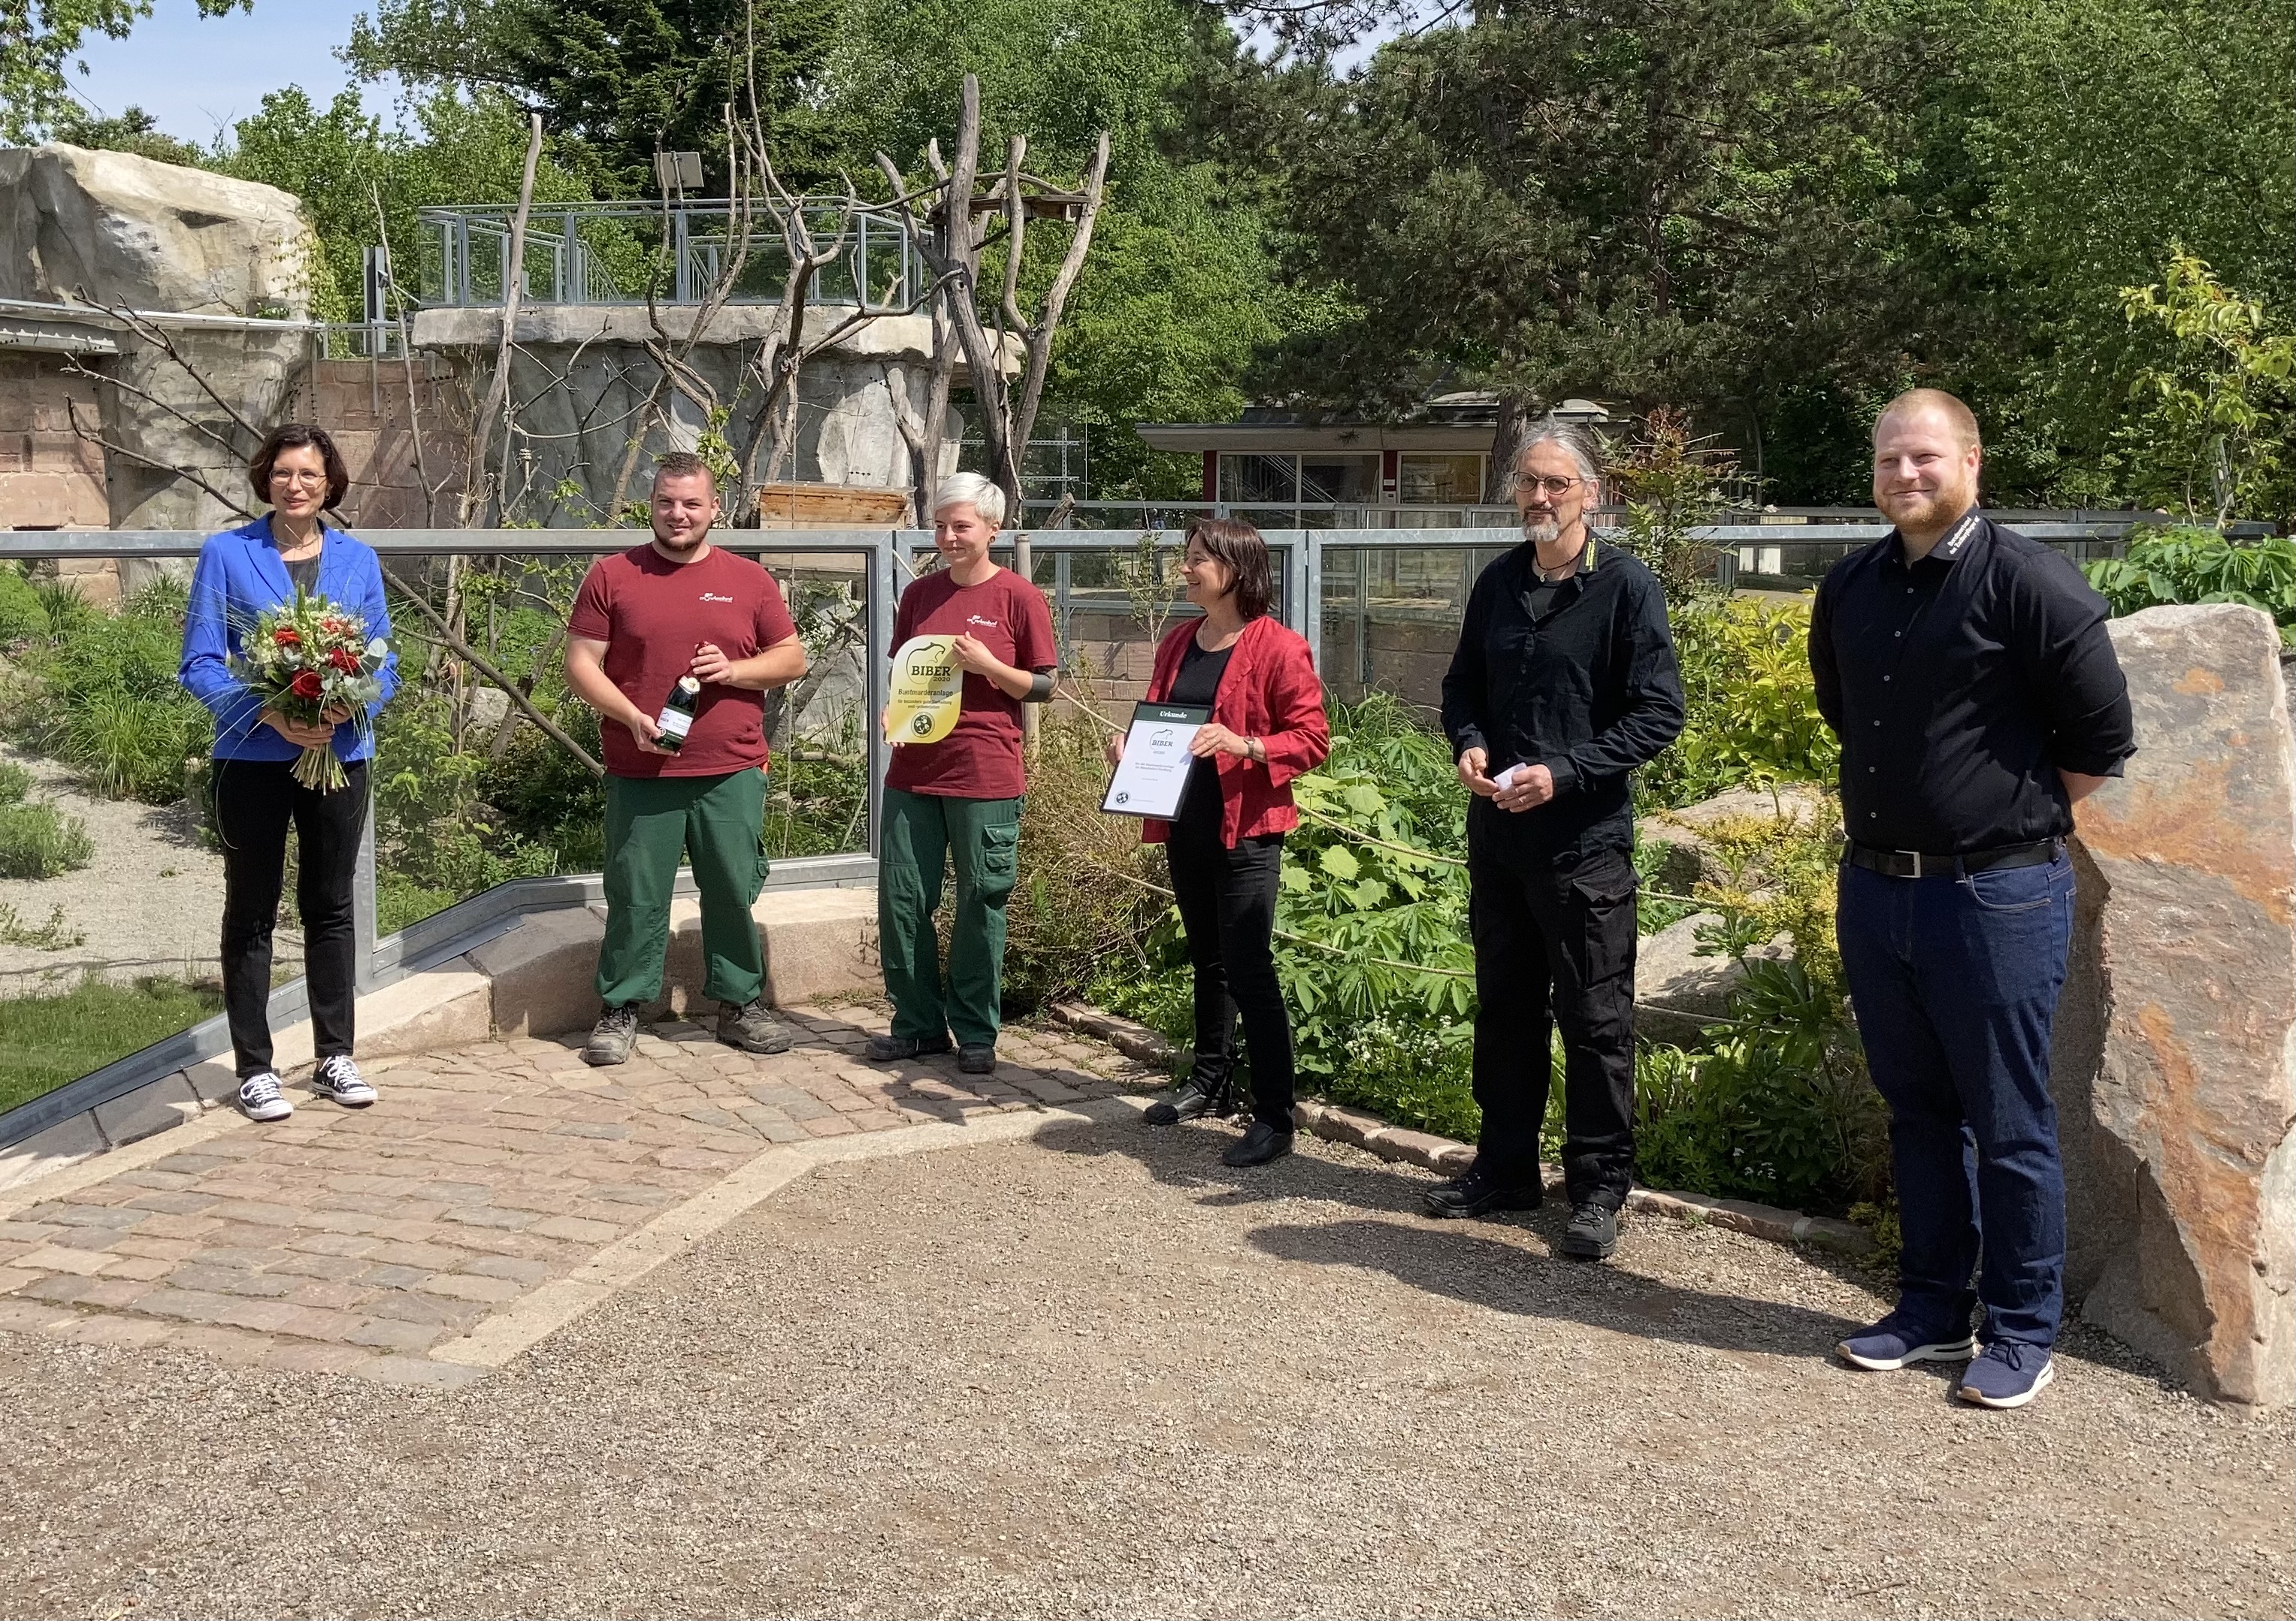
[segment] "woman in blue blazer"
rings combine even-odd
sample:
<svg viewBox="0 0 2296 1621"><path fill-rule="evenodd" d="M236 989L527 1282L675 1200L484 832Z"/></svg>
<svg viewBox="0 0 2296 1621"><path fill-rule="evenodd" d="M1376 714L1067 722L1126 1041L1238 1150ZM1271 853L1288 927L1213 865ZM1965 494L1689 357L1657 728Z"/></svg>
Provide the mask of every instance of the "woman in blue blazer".
<svg viewBox="0 0 2296 1621"><path fill-rule="evenodd" d="M226 1006L244 1112L258 1121L281 1120L293 1112L275 1070L266 1003L289 826L295 828L299 852L298 905L305 932L306 972L317 1060L314 1091L347 1107L365 1107L377 1097L353 1060L357 945L351 892L368 798L373 717L398 686L396 652L388 655L379 673L382 693L363 719L335 710L316 725L304 725L265 707L228 663L257 614L290 602L297 587L357 614L369 638L391 636L380 566L374 551L323 518L340 503L348 484L346 465L329 435L317 427L288 423L272 430L250 464L250 483L270 513L204 542L191 587L179 681L215 715L213 789L216 825L225 854L226 888L220 951ZM291 770L304 749L327 746L343 764L348 785L330 792L302 787Z"/></svg>

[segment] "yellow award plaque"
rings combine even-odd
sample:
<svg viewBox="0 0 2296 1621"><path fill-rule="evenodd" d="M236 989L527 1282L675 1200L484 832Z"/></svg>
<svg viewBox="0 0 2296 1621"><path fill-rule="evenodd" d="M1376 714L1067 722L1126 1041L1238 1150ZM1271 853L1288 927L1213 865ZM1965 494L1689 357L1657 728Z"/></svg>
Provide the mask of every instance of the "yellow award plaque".
<svg viewBox="0 0 2296 1621"><path fill-rule="evenodd" d="M955 726L961 708L963 669L955 663L951 635L914 637L897 651L892 662L890 698L884 717L887 740L892 745L931 743L946 738Z"/></svg>

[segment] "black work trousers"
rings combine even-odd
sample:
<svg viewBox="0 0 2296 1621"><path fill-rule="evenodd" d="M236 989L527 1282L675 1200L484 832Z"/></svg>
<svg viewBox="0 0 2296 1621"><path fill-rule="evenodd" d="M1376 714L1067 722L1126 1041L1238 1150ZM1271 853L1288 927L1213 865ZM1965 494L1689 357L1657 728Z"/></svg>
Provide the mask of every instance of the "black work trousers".
<svg viewBox="0 0 2296 1621"><path fill-rule="evenodd" d="M346 764L347 785L328 793L308 789L293 781L291 761L218 759L214 762L214 814L225 859L226 890L220 949L226 1009L238 1075L242 1079L272 1068L273 1044L267 1015L275 930L282 895L287 836L291 824L299 842L297 902L304 933L306 972L316 1057L350 1054L354 1047L357 939L351 892L368 798L368 765L365 761Z"/></svg>
<svg viewBox="0 0 2296 1621"><path fill-rule="evenodd" d="M1469 815L1470 914L1479 1004L1474 1030L1473 1090L1482 1115L1477 1166L1509 1181L1538 1176L1539 1136L1550 1092L1552 1030L1559 1023L1565 1053L1564 1185L1570 1200L1621 1208L1632 1181L1635 1094L1632 1009L1636 946L1636 874L1625 848L1549 853L1511 822L1517 816L1478 798Z"/></svg>
<svg viewBox="0 0 2296 1621"><path fill-rule="evenodd" d="M1240 1017L1250 1062L1255 1117L1284 1132L1293 1130L1294 1049L1288 1015L1273 962L1272 937L1283 838L1281 833L1242 839L1233 850L1223 845L1218 828L1175 824L1168 836L1168 858L1193 972L1195 1027L1194 1084L1217 1093L1235 1063L1235 1034Z"/></svg>

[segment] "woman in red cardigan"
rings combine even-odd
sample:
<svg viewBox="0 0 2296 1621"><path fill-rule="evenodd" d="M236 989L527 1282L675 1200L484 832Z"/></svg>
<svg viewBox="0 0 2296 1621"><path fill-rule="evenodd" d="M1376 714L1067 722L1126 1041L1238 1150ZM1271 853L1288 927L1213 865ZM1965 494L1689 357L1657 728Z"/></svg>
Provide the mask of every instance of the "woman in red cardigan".
<svg viewBox="0 0 2296 1621"><path fill-rule="evenodd" d="M1192 774L1175 822L1145 822L1144 841L1166 842L1173 886L1193 970L1196 1033L1193 1072L1175 1099L1152 1105L1144 1117L1152 1125L1168 1125L1212 1112L1230 1093L1239 1013L1250 1059L1254 1123L1222 1157L1228 1166L1259 1166L1292 1151L1294 1065L1291 1027L1271 954L1283 839L1299 822L1289 782L1323 762L1330 749L1323 691L1307 640L1272 618L1273 577L1266 544L1252 525L1209 518L1191 525L1182 571L1188 598L1204 615L1175 627L1158 648L1148 701L1210 706L1213 718L1193 738ZM1121 737L1109 743L1111 760L1121 757Z"/></svg>

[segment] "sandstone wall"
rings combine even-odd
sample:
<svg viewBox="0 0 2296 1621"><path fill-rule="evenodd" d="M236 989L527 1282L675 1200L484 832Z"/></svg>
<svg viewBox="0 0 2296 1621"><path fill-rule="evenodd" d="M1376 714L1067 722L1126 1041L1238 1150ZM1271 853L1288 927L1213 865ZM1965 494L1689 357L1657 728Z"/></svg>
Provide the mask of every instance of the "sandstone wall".
<svg viewBox="0 0 2296 1621"><path fill-rule="evenodd" d="M2140 749L2125 774L2081 805L2074 847L2080 892L2071 971L2059 1019L2054 1073L2070 1183L2069 1288L2086 1318L2161 1361L2195 1390L2221 1399L2278 1406L2296 1398L2296 1168L2288 1143L2296 1112L2296 758L2274 626L2256 610L2225 604L2155 609L2113 623L2111 634L2130 683Z"/></svg>
<svg viewBox="0 0 2296 1621"><path fill-rule="evenodd" d="M0 528L102 528L109 519L102 451L73 431L68 407L76 405L79 420L92 428L100 419L96 384L67 372L62 356L0 351Z"/></svg>
<svg viewBox="0 0 2296 1621"><path fill-rule="evenodd" d="M413 364L414 406L410 407L407 368L398 360L323 361L312 369L297 392L293 409L331 432L350 473L350 486L340 513L350 528L451 527L456 522L455 493L461 488L460 463L466 450L467 400L460 378L437 356L421 355ZM422 437L420 468L433 487L447 481L445 495L430 502L418 471L414 434L418 422Z"/></svg>

